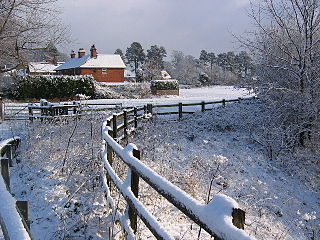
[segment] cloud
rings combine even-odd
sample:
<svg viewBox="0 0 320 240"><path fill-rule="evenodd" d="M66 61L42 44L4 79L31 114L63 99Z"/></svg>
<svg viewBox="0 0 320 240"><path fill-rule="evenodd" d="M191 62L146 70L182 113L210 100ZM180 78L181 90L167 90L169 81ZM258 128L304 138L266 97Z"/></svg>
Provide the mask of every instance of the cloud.
<svg viewBox="0 0 320 240"><path fill-rule="evenodd" d="M71 26L73 36L77 39L77 43L73 44L72 48L84 47L89 48L90 44L95 43L100 52L112 52L117 48L121 48L124 50L134 41L139 41L146 49L155 44L162 45L169 51L177 49L181 50L188 54L192 54L197 56L201 49L205 49L217 52L233 50L233 39L230 33L242 31L248 26L248 19L244 9L250 0L230 0L226 1L216 0L116 0L70 0L66 1L60 0L63 11L64 21Z"/></svg>

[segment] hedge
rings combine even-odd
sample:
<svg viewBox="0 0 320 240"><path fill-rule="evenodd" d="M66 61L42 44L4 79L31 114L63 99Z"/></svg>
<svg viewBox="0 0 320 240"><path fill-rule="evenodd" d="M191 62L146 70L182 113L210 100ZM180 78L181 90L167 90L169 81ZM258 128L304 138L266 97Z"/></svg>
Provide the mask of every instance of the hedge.
<svg viewBox="0 0 320 240"><path fill-rule="evenodd" d="M52 76L46 75L40 76L24 76L19 78L17 86L12 93L13 97L17 99L38 98L46 98L50 99L55 98L74 98L78 94L83 94L90 97L94 96L95 90L93 77L85 75L83 76L74 76L56 75Z"/></svg>
<svg viewBox="0 0 320 240"><path fill-rule="evenodd" d="M151 83L151 88L157 90L178 90L179 88L179 82L176 80L152 80Z"/></svg>

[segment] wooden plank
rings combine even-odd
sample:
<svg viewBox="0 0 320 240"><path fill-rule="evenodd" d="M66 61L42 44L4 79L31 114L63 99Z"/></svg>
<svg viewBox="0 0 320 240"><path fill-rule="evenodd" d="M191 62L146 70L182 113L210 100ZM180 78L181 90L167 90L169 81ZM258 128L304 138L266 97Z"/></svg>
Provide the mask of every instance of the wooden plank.
<svg viewBox="0 0 320 240"><path fill-rule="evenodd" d="M165 105L155 105L152 107L157 108L170 107L177 107L180 105L178 104L169 104Z"/></svg>
<svg viewBox="0 0 320 240"><path fill-rule="evenodd" d="M179 103L179 120L181 120L183 115L182 110L183 110L183 106L182 103Z"/></svg>
<svg viewBox="0 0 320 240"><path fill-rule="evenodd" d="M138 199L139 189L139 176L135 171L131 170L131 190L135 197ZM136 234L137 230L137 213L133 208L129 206L129 212L128 210L130 222L131 227ZM133 156L138 159L140 160L141 155L139 150L133 149Z"/></svg>
<svg viewBox="0 0 320 240"><path fill-rule="evenodd" d="M205 110L205 102L203 100L201 103L201 111L204 112L205 112L206 108Z"/></svg>
<svg viewBox="0 0 320 240"><path fill-rule="evenodd" d="M233 209L232 216L233 217L232 221L233 225L240 229L244 230L245 220L245 211L244 211L240 209Z"/></svg>
<svg viewBox="0 0 320 240"><path fill-rule="evenodd" d="M157 112L156 115L168 115L175 114L179 114L179 112Z"/></svg>
<svg viewBox="0 0 320 240"><path fill-rule="evenodd" d="M123 110L123 123L124 133L124 137L126 138L128 134L127 132L128 122L127 111L125 110Z"/></svg>
<svg viewBox="0 0 320 240"><path fill-rule="evenodd" d="M112 125L113 123L113 127L112 129L113 131L112 130L113 136L112 134L113 139L116 139L117 137L117 116L115 113L113 116Z"/></svg>
<svg viewBox="0 0 320 240"><path fill-rule="evenodd" d="M147 104L147 113L152 114L153 114L153 105L151 104Z"/></svg>
<svg viewBox="0 0 320 240"><path fill-rule="evenodd" d="M10 192L10 183L9 166L9 160L6 158L1 158L1 174L5 184L8 191Z"/></svg>
<svg viewBox="0 0 320 240"><path fill-rule="evenodd" d="M30 229L30 224L28 216L29 216L29 206L28 201L16 201L16 207L23 221L22 221L27 231L28 230Z"/></svg>
<svg viewBox="0 0 320 240"><path fill-rule="evenodd" d="M138 120L137 122L138 118L137 120L138 112L138 111L136 107L134 109L134 128L137 128L138 126Z"/></svg>

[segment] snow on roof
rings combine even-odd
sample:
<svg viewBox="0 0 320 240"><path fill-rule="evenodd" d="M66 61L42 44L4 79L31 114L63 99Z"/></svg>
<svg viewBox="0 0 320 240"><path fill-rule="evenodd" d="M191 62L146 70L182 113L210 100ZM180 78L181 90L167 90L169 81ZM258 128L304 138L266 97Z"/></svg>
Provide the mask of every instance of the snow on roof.
<svg viewBox="0 0 320 240"><path fill-rule="evenodd" d="M121 55L109 54L98 54L96 58L91 58L89 54L80 58L71 58L66 62L62 65L56 68L55 71L67 69L80 68L125 68L126 66L120 56Z"/></svg>
<svg viewBox="0 0 320 240"><path fill-rule="evenodd" d="M171 79L171 77L168 73L167 71L163 70L162 72L161 70L161 75L163 79Z"/></svg>
<svg viewBox="0 0 320 240"><path fill-rule="evenodd" d="M96 58L90 58L80 67L83 68L126 68L126 66L123 61L120 55L110 54L98 54Z"/></svg>
<svg viewBox="0 0 320 240"><path fill-rule="evenodd" d="M64 63L65 62L58 62L57 65L51 64L53 63L43 62L30 62L29 65L29 69L30 73L55 73L55 68L56 68Z"/></svg>

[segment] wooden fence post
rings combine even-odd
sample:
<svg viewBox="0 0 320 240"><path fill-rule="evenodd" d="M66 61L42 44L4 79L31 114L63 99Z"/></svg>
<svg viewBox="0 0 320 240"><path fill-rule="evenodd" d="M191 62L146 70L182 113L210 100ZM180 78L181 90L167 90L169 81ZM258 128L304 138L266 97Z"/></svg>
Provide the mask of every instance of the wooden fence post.
<svg viewBox="0 0 320 240"><path fill-rule="evenodd" d="M136 198L138 198L139 190L139 175L131 169L131 190ZM134 233L138 232L137 231L137 213L129 206L129 212L130 225ZM133 156L138 159L140 160L141 155L139 150L133 149Z"/></svg>
<svg viewBox="0 0 320 240"><path fill-rule="evenodd" d="M222 100L223 107L227 106L226 105L226 101L227 100L223 99Z"/></svg>
<svg viewBox="0 0 320 240"><path fill-rule="evenodd" d="M3 100L4 99L0 98L0 117L1 121L4 121L4 117L5 111Z"/></svg>
<svg viewBox="0 0 320 240"><path fill-rule="evenodd" d="M153 108L152 104L147 104L147 113L152 114L153 114Z"/></svg>
<svg viewBox="0 0 320 240"><path fill-rule="evenodd" d="M183 107L182 103L179 103L179 120L183 119L182 118L183 112L182 109L183 111Z"/></svg>
<svg viewBox="0 0 320 240"><path fill-rule="evenodd" d="M113 114L113 118L112 123L113 124L112 131L112 135L113 139L116 139L117 137L117 115L115 114Z"/></svg>
<svg viewBox="0 0 320 240"><path fill-rule="evenodd" d="M127 130L128 124L127 111L125 110L123 110L123 119L124 123L123 121L124 129L124 136L126 139L128 134Z"/></svg>
<svg viewBox="0 0 320 240"><path fill-rule="evenodd" d="M74 106L73 109L73 114L76 114L77 112L77 108ZM76 103L77 102L73 101L73 105L77 105L76 104Z"/></svg>
<svg viewBox="0 0 320 240"><path fill-rule="evenodd" d="M137 109L138 108L134 107L134 128L137 128L138 127L137 114L138 116L137 112Z"/></svg>
<svg viewBox="0 0 320 240"><path fill-rule="evenodd" d="M233 217L232 221L233 225L240 229L243 229L244 231L245 217L245 212L243 210L239 209L233 209L232 216Z"/></svg>
<svg viewBox="0 0 320 240"><path fill-rule="evenodd" d="M201 103L201 111L204 112L205 112L205 102L203 100Z"/></svg>
<svg viewBox="0 0 320 240"><path fill-rule="evenodd" d="M7 190L10 192L10 183L9 166L9 160L6 158L1 158L1 174L4 180Z"/></svg>
<svg viewBox="0 0 320 240"><path fill-rule="evenodd" d="M24 220L24 224L26 224L27 230L30 230L30 223L28 218L29 214L28 205L28 201L16 201L16 208L18 209L19 215L20 213L23 220Z"/></svg>
<svg viewBox="0 0 320 240"><path fill-rule="evenodd" d="M13 160L13 148L12 144L8 144L6 150L6 156L8 159L9 163L9 167L13 167L12 158Z"/></svg>
<svg viewBox="0 0 320 240"><path fill-rule="evenodd" d="M107 159L110 165L111 167L113 163L113 152L111 146L110 147L107 143ZM108 174L107 175L107 184L111 190L111 180ZM109 137L110 136L114 135L113 134L112 132L114 131L110 130L108 132Z"/></svg>
<svg viewBox="0 0 320 240"><path fill-rule="evenodd" d="M33 109L31 104L29 107L28 105L29 119L32 123L33 121Z"/></svg>

